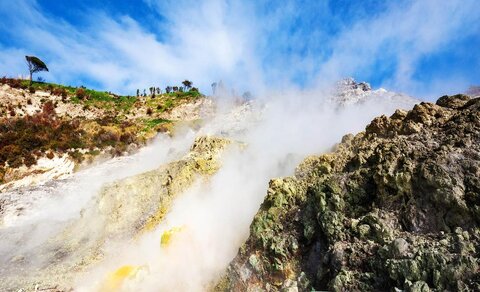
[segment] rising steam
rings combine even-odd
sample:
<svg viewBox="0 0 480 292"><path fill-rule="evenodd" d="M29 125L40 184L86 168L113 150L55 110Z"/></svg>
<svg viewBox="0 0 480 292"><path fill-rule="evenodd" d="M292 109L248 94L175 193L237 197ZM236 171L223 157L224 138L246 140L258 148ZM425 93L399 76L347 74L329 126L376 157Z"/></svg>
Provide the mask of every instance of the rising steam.
<svg viewBox="0 0 480 292"><path fill-rule="evenodd" d="M273 94L245 105L226 107L224 113L206 123L196 135L217 135L245 143L247 147L231 148L223 157L221 169L208 180L199 181L183 194L179 195L166 218L155 230L136 240L113 245L107 252L106 260L78 280L78 288L84 292L104 285L107 275L119 281L116 277L126 277L124 288L130 291L205 291L221 274L236 254L241 244L247 238L250 224L266 193L269 180L274 177L292 175L295 167L306 155L323 153L330 150L345 133L361 131L374 116L391 112L396 108L405 105L387 98L343 107L332 101L329 92L293 92L288 94ZM132 275L122 274L127 269Z"/></svg>

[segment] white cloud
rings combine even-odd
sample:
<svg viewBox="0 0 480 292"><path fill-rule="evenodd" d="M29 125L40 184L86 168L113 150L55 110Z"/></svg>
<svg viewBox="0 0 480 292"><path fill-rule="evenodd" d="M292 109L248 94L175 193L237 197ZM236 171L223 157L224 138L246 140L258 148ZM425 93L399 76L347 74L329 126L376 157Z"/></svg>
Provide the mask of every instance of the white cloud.
<svg viewBox="0 0 480 292"><path fill-rule="evenodd" d="M375 18L357 23L352 27L345 30L333 41L334 54L320 67L319 78L336 79L346 75L351 75L361 70L373 70L372 65L377 59L377 55L387 55L397 63L393 77L386 81L383 86L408 91L412 94L442 94L427 84L417 84L414 74L421 58L440 51L453 42L479 32L480 15L478 5L475 1L449 1L440 3L437 1L427 0L425 1L407 2L407 4L392 4L386 12ZM422 86L434 90L428 93L421 90ZM456 86L459 91L465 88ZM455 85L449 82L450 86ZM369 72L372 76L374 72Z"/></svg>
<svg viewBox="0 0 480 292"><path fill-rule="evenodd" d="M163 19L147 28L127 15L116 19L102 11L87 11L87 24L76 27L60 19L47 17L34 0L24 0L1 4L0 9L11 14L5 21L11 22L11 29L18 38L17 49L7 48L1 50L0 65L13 76L25 71L23 62L11 61L21 59L26 52L43 56L52 70L48 78L58 82L79 85L83 82L95 83L99 88L131 94L138 88L179 83L186 78L190 79L205 92L209 92L211 82L221 79L241 89L251 89L262 92L269 86L289 88L299 75L312 86L350 75L375 76L375 64L381 55L396 64L393 76L384 82L385 87L416 94L439 94L438 90L425 92L433 87L429 84L420 84L416 81L415 72L420 60L425 56L438 52L453 42L479 32L480 13L474 0L441 2L430 0L393 3L384 11L369 18L359 18L351 23L346 22L342 29L334 35L326 36L322 27L311 26L295 32L281 31L285 22L294 21L304 13L312 13L328 20L329 13L327 5L303 7L290 1L281 4L271 3L255 4L238 1L217 0L203 1L145 1ZM317 53L318 42L325 42L325 47L331 48L331 55L326 57ZM462 80L458 74L448 79ZM450 82L449 88L461 89ZM286 42L291 50L284 50Z"/></svg>

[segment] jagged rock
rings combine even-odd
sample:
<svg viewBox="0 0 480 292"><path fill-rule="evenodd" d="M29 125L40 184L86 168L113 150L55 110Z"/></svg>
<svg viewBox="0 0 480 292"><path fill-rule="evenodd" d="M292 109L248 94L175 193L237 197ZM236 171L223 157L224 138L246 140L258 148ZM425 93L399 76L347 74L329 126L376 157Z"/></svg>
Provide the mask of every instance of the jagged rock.
<svg viewBox="0 0 480 292"><path fill-rule="evenodd" d="M446 95L439 98L436 103L438 105L444 107L455 109L459 108L463 106L471 99L469 96L460 94L459 95L451 96Z"/></svg>
<svg viewBox="0 0 480 292"><path fill-rule="evenodd" d="M305 159L296 170L295 176L272 180L266 197L251 225L250 236L228 268L216 289L222 291L253 291L253 287L259 290L276 291L295 286L300 291L320 290L341 291L480 291L479 251L480 241L480 99L468 99L463 95L440 98L437 104L421 103L408 112L398 110L390 117L383 116L375 119L366 127L366 131L353 136L344 137L334 153ZM238 277L245 269L249 272L247 277ZM255 259L254 264L246 265L253 254ZM297 285L302 274L305 286Z"/></svg>
<svg viewBox="0 0 480 292"><path fill-rule="evenodd" d="M389 92L383 89L372 90L370 84L363 82L358 83L352 78L346 78L338 82L334 88L330 100L335 105L333 106L342 107L354 104L359 104L367 102L371 102L375 103L377 101L391 100L393 104L399 105L403 108L408 108L420 101L403 94L393 92Z"/></svg>
<svg viewBox="0 0 480 292"><path fill-rule="evenodd" d="M409 244L408 243L405 239L401 238L400 238L393 240L390 244L391 256L395 258L401 258L406 256L409 248Z"/></svg>

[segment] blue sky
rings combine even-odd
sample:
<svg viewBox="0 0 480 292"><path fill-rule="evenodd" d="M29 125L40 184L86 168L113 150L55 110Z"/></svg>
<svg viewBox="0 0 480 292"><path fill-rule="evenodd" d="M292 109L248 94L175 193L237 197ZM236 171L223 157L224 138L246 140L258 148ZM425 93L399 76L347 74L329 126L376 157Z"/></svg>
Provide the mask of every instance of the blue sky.
<svg viewBox="0 0 480 292"><path fill-rule="evenodd" d="M47 81L112 91L125 94L134 94L136 88L147 88L153 85L162 87L189 79L208 94L212 82L221 79L242 91L263 92L269 88L314 88L350 75L360 81L370 82L373 86L406 93L425 99L432 99L441 95L464 91L469 85L480 84L480 6L476 0L379 1L375 0L357 1L338 0L324 1L195 1L188 0L166 1L145 0L141 1L105 0L101 1L5 0L0 2L0 75L15 76L28 74L23 55L36 55L45 61L51 72L41 74Z"/></svg>

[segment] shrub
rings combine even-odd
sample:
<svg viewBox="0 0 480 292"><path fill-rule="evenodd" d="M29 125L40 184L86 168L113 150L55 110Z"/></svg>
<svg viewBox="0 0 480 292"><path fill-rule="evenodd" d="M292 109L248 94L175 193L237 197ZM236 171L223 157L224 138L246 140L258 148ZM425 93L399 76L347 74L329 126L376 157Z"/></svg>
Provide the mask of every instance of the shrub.
<svg viewBox="0 0 480 292"><path fill-rule="evenodd" d="M81 100L82 100L87 96L86 92L84 88L78 88L75 93L76 97Z"/></svg>
<svg viewBox="0 0 480 292"><path fill-rule="evenodd" d="M25 155L24 156L24 164L28 167L29 167L37 163L37 160L36 159L32 154L28 153Z"/></svg>
<svg viewBox="0 0 480 292"><path fill-rule="evenodd" d="M135 124L130 121L126 120L122 122L121 125L120 125L122 129L124 129L133 125Z"/></svg>
<svg viewBox="0 0 480 292"><path fill-rule="evenodd" d="M168 131L170 130L168 126L169 125L163 124L159 124L161 125L157 126L157 129L156 127L157 132L162 133L170 132Z"/></svg>
<svg viewBox="0 0 480 292"><path fill-rule="evenodd" d="M54 111L52 102L48 102L43 105L43 111L32 116L27 116L20 118L4 119L0 121L0 165L8 161L9 167L17 167L24 163L30 166L36 162L36 157L42 156L45 151L59 150L62 151L73 148L84 148L85 144L82 138L83 132L79 127L79 121L65 121L58 118ZM47 153L47 157L52 155Z"/></svg>
<svg viewBox="0 0 480 292"><path fill-rule="evenodd" d="M124 144L118 144L120 145L116 145L110 152L111 155L114 156L122 156L127 150L127 146Z"/></svg>
<svg viewBox="0 0 480 292"><path fill-rule="evenodd" d="M13 88L21 88L22 84L21 85L21 80L17 79L11 79L11 82L9 82L9 86Z"/></svg>
<svg viewBox="0 0 480 292"><path fill-rule="evenodd" d="M79 163L81 163L84 159L83 154L80 152L76 150L77 151L73 151L69 153L69 156L75 161Z"/></svg>
<svg viewBox="0 0 480 292"><path fill-rule="evenodd" d="M95 135L94 140L95 144L101 146L113 146L119 141L119 137L117 134L110 131L104 130L106 129L102 129Z"/></svg>
<svg viewBox="0 0 480 292"><path fill-rule="evenodd" d="M5 146L0 148L0 162L3 164L14 156L18 156L21 155L22 151L22 150L19 145L7 145Z"/></svg>
<svg viewBox="0 0 480 292"><path fill-rule="evenodd" d="M18 168L18 167L22 166L23 162L23 160L21 156L14 156L10 157L9 158L7 161L10 167L14 168Z"/></svg>
<svg viewBox="0 0 480 292"><path fill-rule="evenodd" d="M169 109L169 108L173 107L173 103L172 99L167 99L165 102L164 107L165 109Z"/></svg>
<svg viewBox="0 0 480 292"><path fill-rule="evenodd" d="M128 132L124 133L120 136L120 141L126 144L130 144L135 142L135 136L132 134Z"/></svg>
<svg viewBox="0 0 480 292"><path fill-rule="evenodd" d="M50 152L47 152L46 157L49 159L53 159L54 157L54 153L52 151L48 151Z"/></svg>
<svg viewBox="0 0 480 292"><path fill-rule="evenodd" d="M52 101L47 101L47 102L43 104L42 108L42 112L44 115L51 116L55 114L54 107L55 109L55 107Z"/></svg>
<svg viewBox="0 0 480 292"><path fill-rule="evenodd" d="M67 92L64 88L56 87L52 90L52 95L61 96L62 98L66 98L68 94Z"/></svg>
<svg viewBox="0 0 480 292"><path fill-rule="evenodd" d="M32 100L30 99L28 99L27 102L28 105L32 105Z"/></svg>
<svg viewBox="0 0 480 292"><path fill-rule="evenodd" d="M109 116L104 116L101 118L96 120L97 123L102 126L109 126L107 125L112 124L116 123L115 117Z"/></svg>
<svg viewBox="0 0 480 292"><path fill-rule="evenodd" d="M146 115L152 115L153 113L152 109L150 108L148 108L146 113L148 114Z"/></svg>
<svg viewBox="0 0 480 292"><path fill-rule="evenodd" d="M35 94L35 88L32 86L29 87L29 92L33 94L34 92Z"/></svg>

